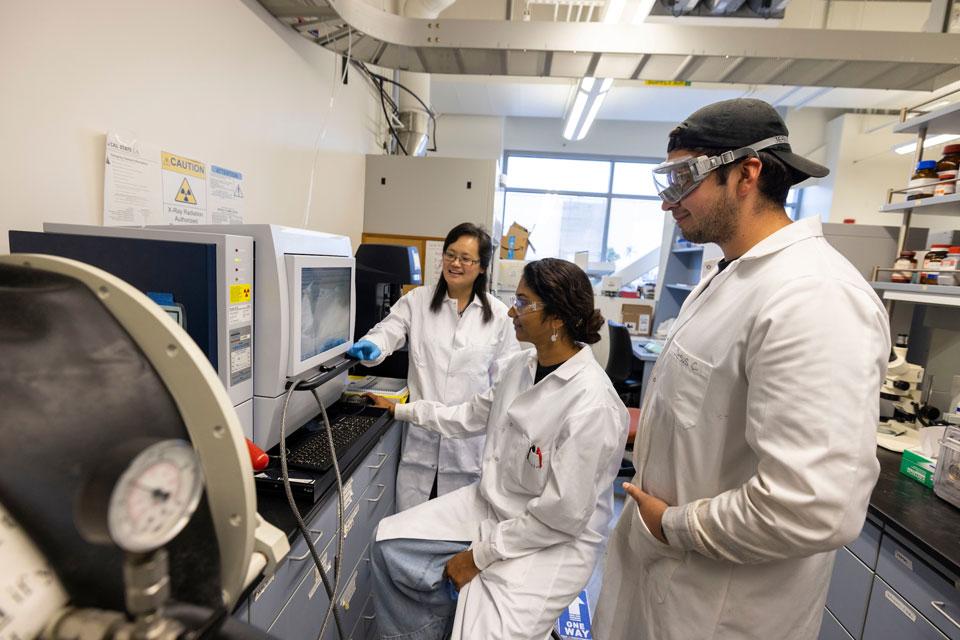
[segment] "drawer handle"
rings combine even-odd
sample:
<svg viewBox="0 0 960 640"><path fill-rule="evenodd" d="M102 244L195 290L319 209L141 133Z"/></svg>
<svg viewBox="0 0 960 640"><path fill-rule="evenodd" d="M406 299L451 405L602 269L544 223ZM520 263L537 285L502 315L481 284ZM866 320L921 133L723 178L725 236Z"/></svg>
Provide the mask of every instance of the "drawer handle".
<svg viewBox="0 0 960 640"><path fill-rule="evenodd" d="M367 502L376 503L380 501L385 493L386 485L382 484L376 484L380 489L379 495L375 498L367 498Z"/></svg>
<svg viewBox="0 0 960 640"><path fill-rule="evenodd" d="M960 624L952 617L946 612L945 607L948 605L943 601L931 601L931 605L943 616L951 623L960 630Z"/></svg>
<svg viewBox="0 0 960 640"><path fill-rule="evenodd" d="M362 617L363 620L367 621L371 621L375 620L376 616L374 613L373 615L363 616Z"/></svg>
<svg viewBox="0 0 960 640"><path fill-rule="evenodd" d="M381 458L378 465L368 465L368 469L372 470L377 471L383 466L386 460L389 456L389 454L381 452L378 452L378 454Z"/></svg>
<svg viewBox="0 0 960 640"><path fill-rule="evenodd" d="M310 557L309 547L304 554L300 556L292 556L287 559L294 562L302 561ZM323 535L323 531L319 530L314 530L310 529L309 533L317 534L317 538L314 542L314 546L320 541Z"/></svg>

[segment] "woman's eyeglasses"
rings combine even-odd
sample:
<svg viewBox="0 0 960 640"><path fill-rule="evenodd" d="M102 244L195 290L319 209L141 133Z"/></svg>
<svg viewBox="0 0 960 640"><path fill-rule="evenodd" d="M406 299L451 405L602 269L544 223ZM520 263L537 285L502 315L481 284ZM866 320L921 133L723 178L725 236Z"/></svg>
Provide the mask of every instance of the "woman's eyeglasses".
<svg viewBox="0 0 960 640"><path fill-rule="evenodd" d="M481 260L471 258L466 256L462 256L449 251L443 253L443 260L448 263L451 264L458 261L462 266L469 267L475 266L479 264Z"/></svg>
<svg viewBox="0 0 960 640"><path fill-rule="evenodd" d="M529 301L525 299L514 296L511 301L511 306L516 310L518 314L524 314L533 312L544 308L544 304L540 302Z"/></svg>

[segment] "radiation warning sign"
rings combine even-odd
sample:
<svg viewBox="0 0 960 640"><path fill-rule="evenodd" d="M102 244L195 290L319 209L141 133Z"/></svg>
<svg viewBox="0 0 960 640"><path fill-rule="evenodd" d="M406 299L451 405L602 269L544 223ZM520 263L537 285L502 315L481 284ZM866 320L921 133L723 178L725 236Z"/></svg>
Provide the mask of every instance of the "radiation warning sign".
<svg viewBox="0 0 960 640"><path fill-rule="evenodd" d="M169 224L205 224L207 220L207 168L206 163L163 151L161 157L164 214Z"/></svg>
<svg viewBox="0 0 960 640"><path fill-rule="evenodd" d="M197 204L197 200L193 193L188 181L185 177L182 182L178 193L175 199L179 203L195 205Z"/></svg>

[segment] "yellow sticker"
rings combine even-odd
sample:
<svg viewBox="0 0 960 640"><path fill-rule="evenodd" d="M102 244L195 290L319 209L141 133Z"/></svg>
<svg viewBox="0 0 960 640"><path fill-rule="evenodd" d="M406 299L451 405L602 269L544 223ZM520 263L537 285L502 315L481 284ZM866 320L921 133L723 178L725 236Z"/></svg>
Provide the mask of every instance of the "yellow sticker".
<svg viewBox="0 0 960 640"><path fill-rule="evenodd" d="M199 161L194 160L166 152L161 152L162 164L163 169L202 179L206 179L206 169L204 163Z"/></svg>
<svg viewBox="0 0 960 640"><path fill-rule="evenodd" d="M691 81L677 81L655 80L645 80L644 83L647 86L659 86L682 87L691 85Z"/></svg>
<svg viewBox="0 0 960 640"><path fill-rule="evenodd" d="M247 302L250 302L252 298L252 284L235 284L230 286L230 303L235 304Z"/></svg>
<svg viewBox="0 0 960 640"><path fill-rule="evenodd" d="M197 204L197 200L192 190L186 177L185 177L182 182L175 199L176 202L195 205Z"/></svg>

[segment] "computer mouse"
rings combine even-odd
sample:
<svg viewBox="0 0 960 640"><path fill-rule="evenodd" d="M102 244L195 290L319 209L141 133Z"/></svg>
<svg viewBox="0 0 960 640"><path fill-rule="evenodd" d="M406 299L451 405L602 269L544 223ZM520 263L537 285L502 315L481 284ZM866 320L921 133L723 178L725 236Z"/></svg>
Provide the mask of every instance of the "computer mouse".
<svg viewBox="0 0 960 640"><path fill-rule="evenodd" d="M349 395L345 395L342 400L347 405L353 407L364 407L372 404L372 400L365 395L351 394Z"/></svg>

